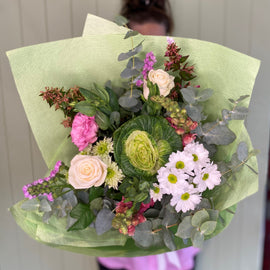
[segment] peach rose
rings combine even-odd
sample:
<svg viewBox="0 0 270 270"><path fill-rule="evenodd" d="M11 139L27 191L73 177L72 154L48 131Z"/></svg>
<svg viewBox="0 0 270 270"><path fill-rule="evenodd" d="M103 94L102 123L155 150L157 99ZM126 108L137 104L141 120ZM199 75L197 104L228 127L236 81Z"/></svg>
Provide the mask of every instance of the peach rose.
<svg viewBox="0 0 270 270"><path fill-rule="evenodd" d="M161 69L155 70L154 71L153 69L149 71L148 76L149 80L154 84L157 84L159 88L160 94L160 95L165 97L165 96L169 95L170 91L174 86L174 77L168 74L168 73ZM145 83L144 81L143 92L145 99L148 99L149 91L146 81Z"/></svg>
<svg viewBox="0 0 270 270"><path fill-rule="evenodd" d="M71 185L76 189L84 189L89 188L93 186L97 187L103 184L107 174L107 165L100 160L99 157L95 156L81 155L77 155L72 159L71 164L69 171L68 180Z"/></svg>

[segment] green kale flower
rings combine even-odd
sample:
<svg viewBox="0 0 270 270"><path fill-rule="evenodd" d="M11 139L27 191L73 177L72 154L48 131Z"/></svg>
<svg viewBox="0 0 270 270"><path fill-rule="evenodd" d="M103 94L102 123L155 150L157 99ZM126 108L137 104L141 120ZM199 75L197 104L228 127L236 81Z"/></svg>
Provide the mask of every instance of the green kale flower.
<svg viewBox="0 0 270 270"><path fill-rule="evenodd" d="M119 129L115 131L113 139L114 143L114 156L116 161L126 176L135 177L150 177L156 174L157 170L165 164L168 160L168 158L171 153L181 149L182 145L180 136L176 134L175 130L170 126L166 119L160 117L156 117L145 115L134 118L123 125Z"/></svg>

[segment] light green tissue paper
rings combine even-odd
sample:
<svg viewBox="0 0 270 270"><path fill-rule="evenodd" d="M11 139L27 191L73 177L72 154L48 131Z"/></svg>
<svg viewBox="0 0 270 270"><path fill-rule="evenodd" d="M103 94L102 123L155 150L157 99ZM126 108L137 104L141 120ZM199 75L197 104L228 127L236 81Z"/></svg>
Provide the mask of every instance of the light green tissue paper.
<svg viewBox="0 0 270 270"><path fill-rule="evenodd" d="M70 129L64 128L61 124L63 113L52 108L39 96L40 91L44 91L46 87L63 87L67 89L75 86L79 86L88 89L95 83L102 85L110 79L114 86L121 86L120 74L126 65L126 61L118 62L118 55L131 49L131 39L124 39L126 29L93 15L88 15L83 35L82 37L41 44L18 49L7 52L16 85L34 135L48 168L53 168L56 161L61 160L68 164L71 159L78 151L69 138ZM180 53L184 55L190 55L188 62L195 66L195 73L197 77L191 82L195 85L200 85L201 89L210 88L214 90L214 94L208 102L204 103L204 111L208 116L207 121L221 119L221 109L231 109L228 98L236 99L243 95L251 95L260 62L253 58L217 44L193 39L174 37L175 42L181 49ZM117 236L113 231L108 232L107 243L105 238L98 238L90 228L80 232L65 232L65 219L50 219L49 226L43 223L37 211L24 217L26 212L20 208L20 202L10 209L18 224L30 235L38 241L60 248L86 254L100 256L137 256L162 253L168 251L165 247L142 250L135 246L132 239L128 240L117 232ZM219 223L218 227L211 237L223 230L229 223L233 215L229 214L225 209L232 207L241 200L257 191L258 187L258 176L245 165L242 170L236 174L236 181L228 179L229 184L216 187L211 193L214 202L215 208L223 212L225 224ZM139 55L143 60L146 53L152 51L157 58L156 67L162 67L167 44L166 37L137 35L133 37L135 46L143 40L143 51ZM235 121L229 126L237 134L237 140L228 146L219 147L216 160L230 159L231 155L235 152L240 141L246 141L252 150L252 145L243 121ZM253 169L257 170L257 159L253 157L247 162ZM243 100L243 106L248 106L250 98ZM181 248L185 247L181 239L176 247ZM82 241L82 237L90 237Z"/></svg>

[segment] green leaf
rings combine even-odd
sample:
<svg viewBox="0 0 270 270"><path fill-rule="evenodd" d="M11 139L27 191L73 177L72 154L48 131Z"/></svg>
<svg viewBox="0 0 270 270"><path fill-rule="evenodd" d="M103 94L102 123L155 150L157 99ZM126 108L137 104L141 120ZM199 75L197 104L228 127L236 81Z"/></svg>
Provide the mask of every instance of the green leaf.
<svg viewBox="0 0 270 270"><path fill-rule="evenodd" d="M174 237L173 233L169 230L163 227L162 229L163 235L163 240L165 245L172 251L176 250L176 246L174 242Z"/></svg>
<svg viewBox="0 0 270 270"><path fill-rule="evenodd" d="M113 111L110 115L110 121L111 125L114 125L119 126L120 122L120 113L117 111Z"/></svg>
<svg viewBox="0 0 270 270"><path fill-rule="evenodd" d="M91 101L95 100L99 100L99 96L94 93L93 92L93 91L82 88L79 88L79 90L86 100L91 100Z"/></svg>
<svg viewBox="0 0 270 270"><path fill-rule="evenodd" d="M249 97L251 95L243 95L239 97L236 101L236 103L238 103Z"/></svg>
<svg viewBox="0 0 270 270"><path fill-rule="evenodd" d="M82 230L89 226L93 221L95 217L92 211L90 210L89 205L85 205L85 204L80 203L76 205L70 213L70 215L72 218L76 218L78 220L67 230L69 231Z"/></svg>
<svg viewBox="0 0 270 270"><path fill-rule="evenodd" d="M179 73L181 77L184 81L189 81L193 79L194 78L196 77L188 72L184 71L181 70Z"/></svg>
<svg viewBox="0 0 270 270"><path fill-rule="evenodd" d="M247 142L240 142L238 145L237 152L237 156L239 161L243 161L247 159L248 157L248 147L246 143Z"/></svg>
<svg viewBox="0 0 270 270"><path fill-rule="evenodd" d="M101 111L97 111L96 115L95 116L95 120L98 125L100 129L105 130L107 130L110 126L110 120L108 116L102 112Z"/></svg>
<svg viewBox="0 0 270 270"><path fill-rule="evenodd" d="M81 113L90 117L94 116L96 113L96 108L93 104L92 102L88 101L82 101L78 103L74 106L75 110Z"/></svg>
<svg viewBox="0 0 270 270"><path fill-rule="evenodd" d="M209 215L209 219L212 221L217 221L217 220L219 216L219 211L218 210L210 209L206 209L206 211L207 211Z"/></svg>
<svg viewBox="0 0 270 270"><path fill-rule="evenodd" d="M152 232L152 223L148 220L136 226L135 232L133 238L136 244L137 245L141 247L145 247L145 248L149 247L153 244L154 240L154 238Z"/></svg>
<svg viewBox="0 0 270 270"><path fill-rule="evenodd" d="M124 38L125 39L138 35L140 33L137 31L131 30L127 32Z"/></svg>
<svg viewBox="0 0 270 270"><path fill-rule="evenodd" d="M204 89L204 90L199 92L199 93L196 97L195 99L199 102L202 102L208 100L213 94L213 90L211 89Z"/></svg>
<svg viewBox="0 0 270 270"><path fill-rule="evenodd" d="M194 121L201 122L199 121L204 120L204 115L203 117L202 111L203 109L201 105L189 104L190 105L186 105L185 108L187 111L188 116Z"/></svg>
<svg viewBox="0 0 270 270"><path fill-rule="evenodd" d="M168 204L166 207L166 212L165 210L164 216L162 221L162 225L165 226L171 225L177 223L179 219L178 214L172 206Z"/></svg>
<svg viewBox="0 0 270 270"><path fill-rule="evenodd" d="M125 96L131 96L135 98L140 98L142 94L142 91L137 89L133 89L132 91L130 90L126 91L124 95Z"/></svg>
<svg viewBox="0 0 270 270"><path fill-rule="evenodd" d="M118 97L117 96L115 92L110 88L109 87L105 87L105 89L109 95L109 104L112 110L115 111L119 111Z"/></svg>
<svg viewBox="0 0 270 270"><path fill-rule="evenodd" d="M95 228L98 235L100 235L108 231L112 228L112 221L115 215L108 209L104 209L100 210L96 218L95 224Z"/></svg>
<svg viewBox="0 0 270 270"><path fill-rule="evenodd" d="M191 223L191 216L186 216L183 220L179 225L177 231L175 235L183 239L186 239L191 237L191 232L192 232L194 228Z"/></svg>
<svg viewBox="0 0 270 270"><path fill-rule="evenodd" d="M204 209L201 210L196 212L193 216L191 220L192 227L193 226L199 228L202 223L208 220L209 220L209 216L208 212Z"/></svg>
<svg viewBox="0 0 270 270"><path fill-rule="evenodd" d="M133 68L127 68L129 67L126 68L122 71L120 75L121 77L122 78L127 79L131 78L135 76L138 76L140 73L137 69Z"/></svg>
<svg viewBox="0 0 270 270"><path fill-rule="evenodd" d="M195 92L193 88L189 87L190 88L182 88L180 91L182 94L184 101L188 103L189 104L194 104L196 102L195 97Z"/></svg>
<svg viewBox="0 0 270 270"><path fill-rule="evenodd" d="M123 16L119 15L117 15L114 19L113 21L118 25L120 26L124 26L125 25L129 22L128 19Z"/></svg>
<svg viewBox="0 0 270 270"><path fill-rule="evenodd" d="M42 199L40 202L40 204L39 211L44 212L50 212L52 209L47 199Z"/></svg>
<svg viewBox="0 0 270 270"><path fill-rule="evenodd" d="M93 199L90 204L90 208L93 212L96 211L100 211L103 207L103 199L100 197Z"/></svg>
<svg viewBox="0 0 270 270"><path fill-rule="evenodd" d="M127 59L139 53L142 49L142 42L140 42L135 48L130 50L126 53L121 53L118 57L118 61L122 61Z"/></svg>
<svg viewBox="0 0 270 270"><path fill-rule="evenodd" d="M203 223L200 227L201 234L202 232L204 235L208 235L212 234L215 230L217 225L217 221L207 221Z"/></svg>
<svg viewBox="0 0 270 270"><path fill-rule="evenodd" d="M245 120L248 114L248 108L244 107L236 107L231 113L231 119L236 120Z"/></svg>
<svg viewBox="0 0 270 270"><path fill-rule="evenodd" d="M204 136L203 140L208 144L223 145L227 145L231 143L235 140L236 136L227 126L223 125L219 125L219 123L215 122L209 122L211 123L207 123L202 126L203 136Z"/></svg>
<svg viewBox="0 0 270 270"><path fill-rule="evenodd" d="M134 68L138 70L141 70L143 68L144 64L144 63L141 59L137 57L134 57L130 59L129 60L127 64L127 67L131 69Z"/></svg>
<svg viewBox="0 0 270 270"><path fill-rule="evenodd" d="M104 189L101 187L91 187L89 190L89 200L90 202L96 198L101 197L104 195Z"/></svg>
<svg viewBox="0 0 270 270"><path fill-rule="evenodd" d="M204 235L200 232L195 229L194 229L193 233L192 231L191 239L193 246L198 248L202 248L203 246L204 239Z"/></svg>
<svg viewBox="0 0 270 270"><path fill-rule="evenodd" d="M33 211L37 210L40 206L40 202L38 198L33 198L35 199L28 199L22 203L21 208L24 210L29 211Z"/></svg>
<svg viewBox="0 0 270 270"><path fill-rule="evenodd" d="M137 105L138 104L138 100L132 96L128 96L124 95L125 96L121 96L118 101L119 101L120 106L122 106L124 108L131 108Z"/></svg>
<svg viewBox="0 0 270 270"><path fill-rule="evenodd" d="M107 103L109 103L109 96L108 92L104 88L100 86L95 83L94 84L94 88L95 86L96 93L101 99Z"/></svg>

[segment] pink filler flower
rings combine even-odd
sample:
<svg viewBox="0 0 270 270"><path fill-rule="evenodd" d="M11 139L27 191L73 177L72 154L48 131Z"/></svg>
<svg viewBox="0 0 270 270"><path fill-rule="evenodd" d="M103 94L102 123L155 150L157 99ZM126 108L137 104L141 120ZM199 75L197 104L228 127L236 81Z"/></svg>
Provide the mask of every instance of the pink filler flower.
<svg viewBox="0 0 270 270"><path fill-rule="evenodd" d="M71 133L72 142L79 148L79 151L81 151L88 146L89 143L94 143L97 139L98 124L95 122L95 117L90 117L86 115L79 113L77 113L73 121Z"/></svg>

